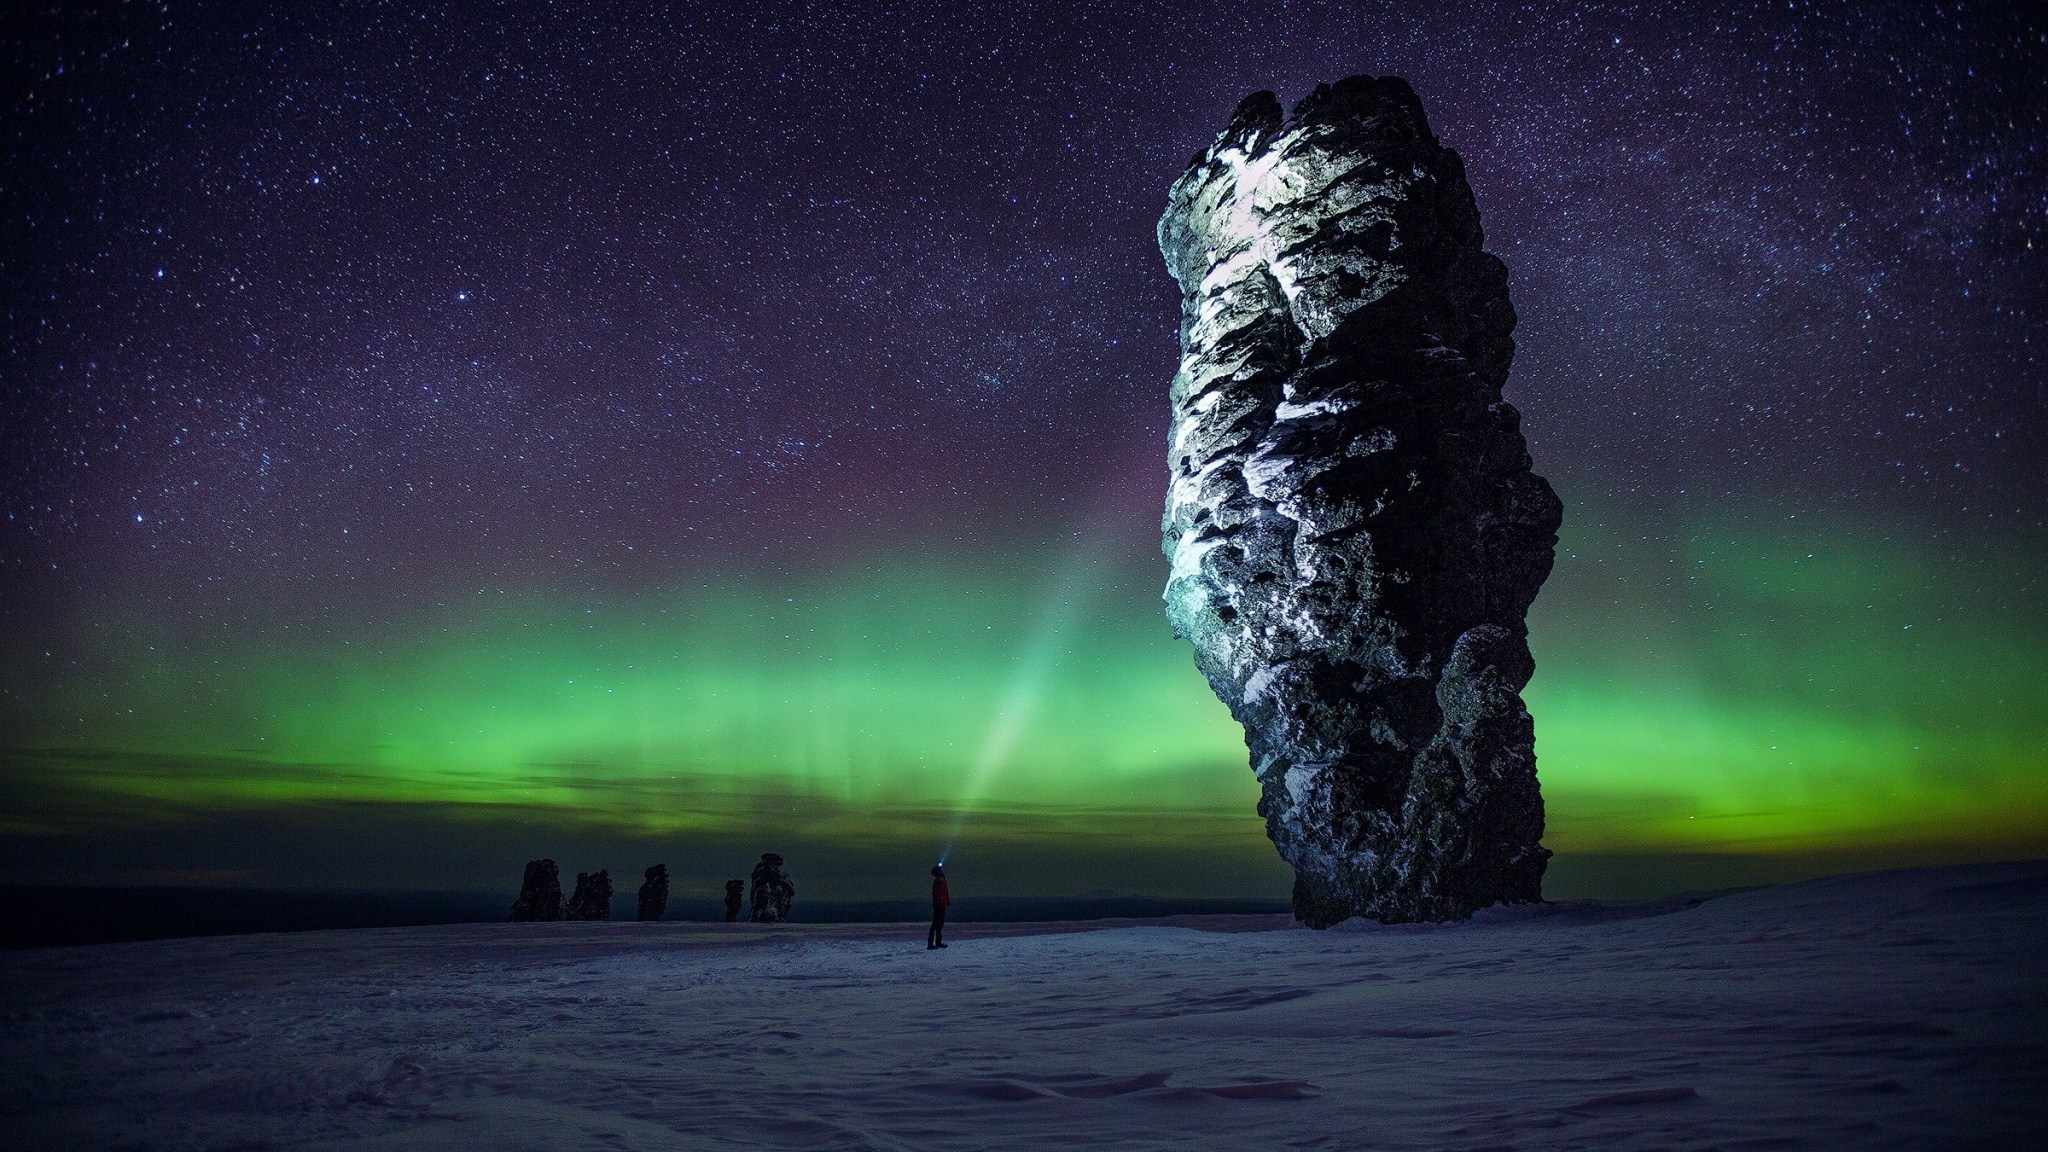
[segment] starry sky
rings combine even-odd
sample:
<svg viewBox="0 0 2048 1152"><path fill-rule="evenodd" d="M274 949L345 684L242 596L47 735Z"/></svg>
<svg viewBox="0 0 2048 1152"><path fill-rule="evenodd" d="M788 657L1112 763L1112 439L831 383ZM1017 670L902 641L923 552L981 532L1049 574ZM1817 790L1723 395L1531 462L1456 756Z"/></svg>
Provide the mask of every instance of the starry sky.
<svg viewBox="0 0 2048 1152"><path fill-rule="evenodd" d="M860 898L910 891L941 846L976 894L1285 895L1236 730L1163 622L1158 524L1178 300L1152 234L1168 186L1244 95L1371 73L1410 79L1442 140L1461 151L1521 319L1509 396L1566 511L1557 569L1531 614L1534 712L1559 894L2048 851L2048 369L2048 27L2016 5L1781 3L1703 6L1166 3L953 5L911 3L720 6L111 3L36 7L8 20L0 201L0 880L471 889L509 886L529 856L618 873L665 859L681 893L714 892L762 849L784 852L806 894Z"/></svg>

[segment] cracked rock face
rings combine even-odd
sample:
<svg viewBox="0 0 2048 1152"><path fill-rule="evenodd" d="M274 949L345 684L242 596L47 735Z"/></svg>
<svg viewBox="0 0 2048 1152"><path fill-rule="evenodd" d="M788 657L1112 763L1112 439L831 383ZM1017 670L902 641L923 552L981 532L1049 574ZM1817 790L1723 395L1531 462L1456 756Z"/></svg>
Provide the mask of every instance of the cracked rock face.
<svg viewBox="0 0 2048 1152"><path fill-rule="evenodd" d="M1217 694L1244 726L1270 837L1295 872L1295 915L1317 928L1359 915L1390 922L1455 920L1494 903L1537 901L1547 859L1530 718L1519 695L1532 673L1524 616L1551 568L1562 506L1531 466L1516 410L1501 399L1513 351L1506 267L1488 252L1460 158L1432 136L1416 94L1398 78L1357 77L1319 87L1287 116L1271 92L1252 95L1173 186L1158 240L1183 294L1182 362L1172 384L1171 477L1163 524L1168 616Z"/></svg>

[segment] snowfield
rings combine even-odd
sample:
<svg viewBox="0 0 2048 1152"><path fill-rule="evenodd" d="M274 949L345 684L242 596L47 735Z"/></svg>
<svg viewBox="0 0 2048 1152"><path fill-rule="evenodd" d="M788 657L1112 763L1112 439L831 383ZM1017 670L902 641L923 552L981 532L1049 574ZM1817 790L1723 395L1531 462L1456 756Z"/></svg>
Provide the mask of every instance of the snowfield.
<svg viewBox="0 0 2048 1152"><path fill-rule="evenodd" d="M1294 929L1283 916L950 927L951 949L926 952L923 925L734 926L687 923L484 925L211 938L8 953L0 1127L7 1148L291 1149L1126 1148L1538 1149L1543 1148L2048 1148L2048 862L1867 874L1655 904L1575 904L1493 911L1454 926Z"/></svg>

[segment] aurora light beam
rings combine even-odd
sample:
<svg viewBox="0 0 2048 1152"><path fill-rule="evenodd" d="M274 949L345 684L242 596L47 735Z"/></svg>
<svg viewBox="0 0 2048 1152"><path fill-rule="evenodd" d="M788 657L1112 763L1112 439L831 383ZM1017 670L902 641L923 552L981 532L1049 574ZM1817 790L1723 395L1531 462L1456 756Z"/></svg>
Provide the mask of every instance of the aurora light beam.
<svg viewBox="0 0 2048 1152"><path fill-rule="evenodd" d="M1087 607L1092 592L1083 575L1101 560L1077 555L1069 560L1048 586L1049 594L1036 613L1030 636L1017 657L1017 668L998 705L994 717L965 778L937 862L943 865L950 857L969 820L1000 771L1011 762L1019 742L1038 712L1049 676L1057 662L1064 628Z"/></svg>

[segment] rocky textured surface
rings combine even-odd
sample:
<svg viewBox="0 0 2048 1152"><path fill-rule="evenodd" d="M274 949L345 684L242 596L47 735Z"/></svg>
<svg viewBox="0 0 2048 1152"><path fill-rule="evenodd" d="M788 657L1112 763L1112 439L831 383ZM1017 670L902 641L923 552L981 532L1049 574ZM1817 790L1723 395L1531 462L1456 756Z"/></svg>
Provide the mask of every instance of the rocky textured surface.
<svg viewBox="0 0 2048 1152"><path fill-rule="evenodd" d="M557 865L551 858L529 861L525 867L520 894L512 906L508 920L512 922L556 921L562 918L562 896Z"/></svg>
<svg viewBox="0 0 2048 1152"><path fill-rule="evenodd" d="M639 888L637 917L638 921L659 921L664 913L669 893L669 876L665 865L658 864L645 869L643 885Z"/></svg>
<svg viewBox="0 0 2048 1152"><path fill-rule="evenodd" d="M795 891L793 883L783 869L783 857L774 853L764 853L751 873L751 920L755 922L780 922L788 918Z"/></svg>
<svg viewBox="0 0 2048 1152"><path fill-rule="evenodd" d="M574 892L563 912L563 919L578 921L605 921L610 919L613 887L606 869L593 873L578 873Z"/></svg>
<svg viewBox="0 0 2048 1152"><path fill-rule="evenodd" d="M1398 78L1355 77L1318 88L1286 116L1271 92L1251 95L1172 188L1158 240L1183 294L1182 361L1171 391L1170 484L1163 524L1169 618L1218 695L1244 726L1270 837L1296 873L1295 914L1314 927L1361 915L1391 922L1452 920L1498 902L1537 901L1547 859L1530 721L1519 694L1533 671L1523 618L1552 565L1561 504L1531 466L1516 410L1501 399L1513 351L1506 267L1488 252L1460 158L1434 139L1416 94Z"/></svg>
<svg viewBox="0 0 2048 1152"><path fill-rule="evenodd" d="M738 879L734 879L726 881L725 900L725 918L727 922L737 921L742 911L745 882Z"/></svg>

